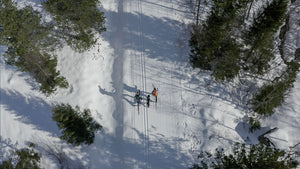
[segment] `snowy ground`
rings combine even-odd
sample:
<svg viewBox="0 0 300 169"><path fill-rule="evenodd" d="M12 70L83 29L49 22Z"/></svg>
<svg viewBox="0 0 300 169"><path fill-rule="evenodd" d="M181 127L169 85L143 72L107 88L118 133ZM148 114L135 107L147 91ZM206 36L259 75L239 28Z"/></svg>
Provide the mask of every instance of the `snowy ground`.
<svg viewBox="0 0 300 169"><path fill-rule="evenodd" d="M147 168L187 168L197 161L197 156L202 149L212 151L219 146L228 150L236 142L257 143L256 136L273 127L280 128L269 136L277 146L286 149L300 142L300 92L300 76L298 76L295 86L285 105L279 108L275 115L263 121L263 129L253 134L248 134L244 123L247 112L243 105L244 94L231 84L224 85L212 83L208 72L204 72L192 69L188 63L189 51L188 42L191 20L193 16L186 2L179 0L101 0L102 4L101 9L105 14L107 31L100 37L97 45L89 51L82 53L77 53L66 47L57 52L58 58L58 69L71 85L69 89L60 89L53 95L47 98L38 91L38 84L26 73L19 72L16 68L3 63L3 57L1 57L1 110L1 138L2 160L6 158L10 149L25 147L30 141L37 144L42 154L42 166L47 169L58 168L56 161L46 154L45 149L49 146L53 146L67 154L69 163L74 166L83 165L92 169ZM60 132L52 118L51 107L58 103L68 103L74 106L91 109L93 117L105 128L96 134L95 144L88 146L71 147L59 139ZM154 85L159 89L158 102L153 102L154 97L148 109L145 103L146 96L152 91ZM135 92L140 88L144 101L138 109L134 98ZM21 3L34 4L35 8L40 9L37 1L20 1ZM294 46L299 46L299 39L291 38ZM294 35L300 36L299 29L295 29ZM1 56L5 51L6 47L1 47Z"/></svg>

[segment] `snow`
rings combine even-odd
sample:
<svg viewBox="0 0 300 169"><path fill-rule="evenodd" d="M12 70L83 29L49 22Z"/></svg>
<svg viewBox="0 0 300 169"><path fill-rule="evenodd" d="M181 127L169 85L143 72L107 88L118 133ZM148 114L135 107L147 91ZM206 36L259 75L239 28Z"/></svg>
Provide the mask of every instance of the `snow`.
<svg viewBox="0 0 300 169"><path fill-rule="evenodd" d="M58 168L58 162L46 152L49 145L66 154L68 165L75 167L81 165L91 169L144 168L187 168L197 161L197 157L201 151L212 151L216 148L222 147L228 152L232 151L230 147L236 142L247 143L258 143L257 136L267 130L276 127L280 128L268 136L278 147L286 149L300 142L300 103L300 76L298 76L294 87L284 106L278 108L275 114L262 122L263 130L249 135L247 126L244 122L249 112L243 105L245 94L232 84L219 84L212 81L209 73L192 68L189 63L189 54L188 39L193 15L189 5L185 1L171 0L162 1L158 0L101 0L102 5L98 7L105 13L107 31L98 37L97 45L88 51L78 54L66 46L57 52L58 60L58 69L71 85L68 89L58 89L51 97L46 97L37 90L39 86L28 74L18 71L15 67L4 64L2 56L0 65L1 75L1 105L0 109L1 117L1 150L4 161L9 155L9 150L25 147L30 142L34 142L42 155L42 167L47 169ZM60 133L52 117L51 107L60 103L67 103L73 106L78 106L82 109L90 109L94 119L104 127L102 131L97 132L94 143L89 146L83 145L75 148L59 139ZM145 98L150 94L154 86L158 88L158 102L151 96L150 108L146 107ZM142 93L142 105L138 108L134 99L135 92L139 89ZM31 4L39 8L39 2L20 0L18 4ZM299 37L298 28L291 37ZM297 40L293 39L290 44L296 47ZM1 46L1 57L7 48Z"/></svg>

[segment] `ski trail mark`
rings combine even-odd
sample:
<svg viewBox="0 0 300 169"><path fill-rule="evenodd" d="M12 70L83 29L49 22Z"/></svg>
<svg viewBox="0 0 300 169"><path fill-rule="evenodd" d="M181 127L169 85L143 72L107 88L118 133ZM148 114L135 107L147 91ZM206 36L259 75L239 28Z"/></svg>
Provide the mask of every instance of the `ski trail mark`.
<svg viewBox="0 0 300 169"><path fill-rule="evenodd" d="M142 1L140 0L138 0L138 9L139 13L138 18L139 25L138 27L139 31L139 35L140 53L140 59L141 77L141 83L143 91L146 92L147 88L146 83L146 77L147 79L146 72L146 59L144 53L143 27L142 18L143 14ZM149 168L149 144L148 125L148 111L146 106L144 106L143 113L143 128L144 138L143 138L145 150L145 155L146 167Z"/></svg>

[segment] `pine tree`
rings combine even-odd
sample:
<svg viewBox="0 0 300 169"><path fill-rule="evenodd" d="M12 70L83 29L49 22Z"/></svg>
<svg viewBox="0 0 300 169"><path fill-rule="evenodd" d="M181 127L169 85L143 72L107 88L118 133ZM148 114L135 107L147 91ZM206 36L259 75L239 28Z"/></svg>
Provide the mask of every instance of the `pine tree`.
<svg viewBox="0 0 300 169"><path fill-rule="evenodd" d="M15 169L40 169L39 165L40 159L40 158L39 154L30 149L24 149L16 151L16 153L19 158L17 163L15 167Z"/></svg>
<svg viewBox="0 0 300 169"><path fill-rule="evenodd" d="M20 70L28 72L41 84L40 90L48 95L54 92L57 86L62 87L68 87L68 84L64 77L60 76L60 72L56 70L57 61L55 56L48 53L53 51L56 43L56 39L50 36L51 32L51 28L48 24L43 25L41 22L41 16L39 12L35 11L29 5L22 9L17 9L16 4L9 0L3 0L1 3L0 17L3 28L0 35L1 44L5 45L9 48L4 55L6 63L17 66Z"/></svg>
<svg viewBox="0 0 300 169"><path fill-rule="evenodd" d="M265 85L256 93L251 101L252 105L252 108L256 113L267 116L271 115L274 113L274 109L279 106L283 103L286 96L292 87L296 79L297 73L299 71L300 65L299 63L293 61L289 63L288 63L286 71L282 73L282 75L274 79L273 82Z"/></svg>
<svg viewBox="0 0 300 169"><path fill-rule="evenodd" d="M236 38L232 34L233 30L236 26L239 21L239 11L247 5L246 1L239 1L235 0L225 1L221 1L215 0L214 5L210 14L206 22L202 25L195 25L191 36L190 43L191 51L190 60L194 67L198 67L205 70L212 70L214 77L218 80L229 80L235 77L238 73L240 69L239 65L240 45L236 42Z"/></svg>
<svg viewBox="0 0 300 169"><path fill-rule="evenodd" d="M20 150L17 150L14 152L16 156L16 160L14 160L14 164L13 165L12 158L8 159L10 160L5 161L4 160L2 164L0 164L0 169L40 169L40 155L36 152L34 150L34 144L32 144L31 143L30 148L24 148ZM14 165L15 164L15 167Z"/></svg>
<svg viewBox="0 0 300 169"><path fill-rule="evenodd" d="M52 117L54 121L56 121L58 126L61 131L62 129L62 135L60 138L75 146L77 146L81 144L82 143L87 144L89 145L93 143L95 135L94 132L102 128L102 126L96 122L95 122L91 116L90 110L88 109L83 110L83 112L80 111L79 106L74 109L69 105L62 104L54 107L53 110L54 113Z"/></svg>
<svg viewBox="0 0 300 169"><path fill-rule="evenodd" d="M74 49L80 52L84 51L92 47L96 42L95 36L95 32L101 33L106 30L104 26L105 20L104 14L97 9L98 0L47 0L43 2L45 8L53 17L56 23L54 24L59 28L55 31L57 36L66 40L67 44Z"/></svg>
<svg viewBox="0 0 300 169"><path fill-rule="evenodd" d="M267 63L274 58L273 49L274 47L273 42L274 36L280 26L284 21L286 13L288 0L274 0L270 2L272 3L268 3L266 7L260 12L257 15L254 19L254 21L249 30L245 35L245 44L251 47L245 51L245 56L243 59L244 66L244 70L249 71L253 73L261 75L265 73L271 66Z"/></svg>
<svg viewBox="0 0 300 169"><path fill-rule="evenodd" d="M253 131L257 130L261 128L261 124L260 124L259 120L252 117L249 118L249 123L251 127L250 128L250 132L255 132Z"/></svg>
<svg viewBox="0 0 300 169"><path fill-rule="evenodd" d="M233 154L226 155L223 149L220 150L216 149L215 155L212 155L208 152L203 152L198 156L201 164L194 164L191 169L276 169L288 169L297 168L298 162L291 157L291 154L279 149L263 145L264 144L246 146L245 144L236 144L233 148Z"/></svg>
<svg viewBox="0 0 300 169"><path fill-rule="evenodd" d="M14 167L12 163L12 159L10 159L6 161L1 162L3 163L1 164L0 165L0 169L14 169Z"/></svg>

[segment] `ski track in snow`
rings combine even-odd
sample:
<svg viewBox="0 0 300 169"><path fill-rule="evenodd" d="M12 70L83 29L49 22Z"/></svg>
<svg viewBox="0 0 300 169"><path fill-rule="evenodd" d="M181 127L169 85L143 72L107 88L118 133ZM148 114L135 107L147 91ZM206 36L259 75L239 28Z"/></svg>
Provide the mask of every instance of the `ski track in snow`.
<svg viewBox="0 0 300 169"><path fill-rule="evenodd" d="M176 25L177 21L170 19L174 14L172 1L168 2L160 2L162 1L151 2L138 0L127 2L128 18L124 19L133 27L124 28L129 31L128 40L128 46L132 47L126 56L125 67L130 68L128 78L126 72L123 78L131 80L124 84L132 89L124 92L133 97L136 91L140 88L143 99L143 103L138 110L135 104L128 104L128 102L124 102L125 106L125 126L131 126L124 129L124 137L140 146L133 149L141 149L139 160L135 159L131 162L129 155L127 162L134 167L128 168L156 168L160 167L165 168L180 168L184 167L182 162L185 157L180 150L180 141L185 138L174 138L178 135L182 134L178 129L180 124L177 120L177 108L182 109L181 105L178 105L178 98L181 102L181 97L170 93L182 92L182 89L173 86L181 86L180 80L181 74L172 74L177 72L178 66L168 58L173 58L177 59L181 57L177 52L177 48L174 42L178 27L172 28L170 24ZM154 102L154 96L152 100L148 109L145 102L146 97L153 89L153 85L159 88L158 104ZM158 14L165 13L162 20L153 16L149 17L143 11L144 8L151 8L154 12ZM162 49L167 51L164 55L171 55L167 57L160 56L160 53L150 53ZM161 24L155 23L155 19L159 20ZM160 35L155 35L154 32L159 32ZM130 147L129 154L137 152L132 152ZM174 153L173 158L170 158L172 153ZM164 63L165 59L170 63ZM153 38L154 42L148 40ZM167 151L167 154L161 153ZM156 40L161 38L162 41ZM132 19L132 14L135 14Z"/></svg>

